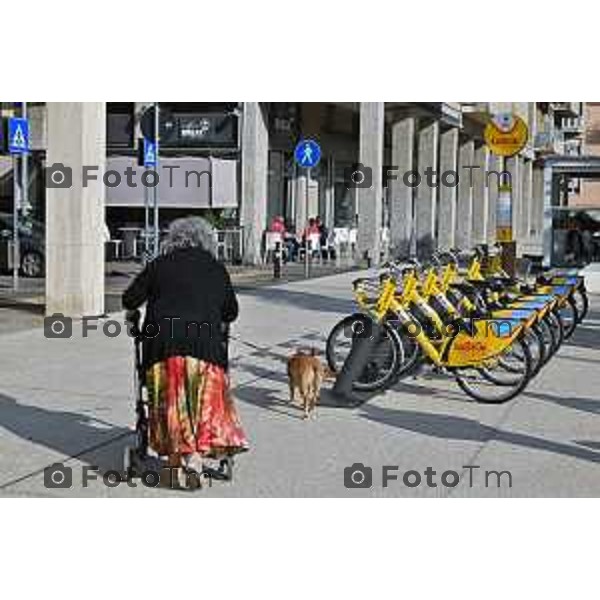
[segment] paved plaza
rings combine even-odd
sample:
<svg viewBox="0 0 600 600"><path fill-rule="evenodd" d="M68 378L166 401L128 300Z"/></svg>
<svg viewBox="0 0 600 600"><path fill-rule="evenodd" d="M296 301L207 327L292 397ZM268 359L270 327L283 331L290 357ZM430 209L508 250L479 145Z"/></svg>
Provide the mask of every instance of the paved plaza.
<svg viewBox="0 0 600 600"><path fill-rule="evenodd" d="M589 318L521 397L500 407L477 404L466 397L451 380L427 374L400 383L382 395L370 397L358 409L335 406L326 388L317 420L304 422L299 409L289 404L285 360L295 348L314 347L323 352L326 336L337 320L354 309L350 283L357 273L347 273L306 280L240 290L241 317L234 327L230 353L234 392L252 448L238 459L233 483L214 482L195 496L315 496L319 497L380 496L600 496L600 296L592 294ZM101 472L122 467L124 447L132 442L134 390L132 341L124 334L113 339L93 331L87 339L81 336L81 323L74 322L72 339L45 339L41 317L15 309L11 313L21 315L19 327L4 328L0 334L0 496L191 496L189 492L122 485L109 489L99 479L82 488L82 467L96 465ZM69 489L47 489L44 484L43 468L58 461L73 469L73 486ZM372 488L346 489L343 469L357 462L372 468ZM414 470L422 474L422 485L411 488L403 484L403 473ZM461 480L456 487L445 487L440 480L443 471L458 471ZM398 466L397 479L382 487L382 465ZM513 487L509 487L507 475L486 477L486 472L510 471ZM424 473L431 467L437 487L429 486ZM122 312L110 316L122 321Z"/></svg>

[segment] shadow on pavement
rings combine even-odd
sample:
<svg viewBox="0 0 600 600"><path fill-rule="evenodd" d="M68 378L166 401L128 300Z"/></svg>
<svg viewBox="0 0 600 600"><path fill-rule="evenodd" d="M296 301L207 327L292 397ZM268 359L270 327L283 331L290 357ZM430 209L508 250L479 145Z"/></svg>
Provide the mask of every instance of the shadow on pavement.
<svg viewBox="0 0 600 600"><path fill-rule="evenodd" d="M360 415L367 419L423 435L443 439L465 440L486 443L492 441L498 441L517 446L550 452L596 463L600 463L600 453L585 449L524 434L508 432L467 418L454 416L412 411L392 410L367 404L362 407Z"/></svg>
<svg viewBox="0 0 600 600"><path fill-rule="evenodd" d="M596 399L576 397L563 397L537 392L525 391L523 395L530 397L553 403L562 406L575 409L584 412L600 415L600 399Z"/></svg>
<svg viewBox="0 0 600 600"><path fill-rule="evenodd" d="M354 312L356 308L355 302L350 299L341 299L328 296L274 287L262 288L243 291L243 295L257 298L273 304L289 304L301 309L329 313L341 313L348 314Z"/></svg>
<svg viewBox="0 0 600 600"><path fill-rule="evenodd" d="M297 418L302 418L302 414L300 410L297 406L291 404L286 396L284 400L283 391L249 385L245 386L233 388L232 393L235 400L242 401L262 409L288 417ZM297 409L297 414L294 413Z"/></svg>
<svg viewBox="0 0 600 600"><path fill-rule="evenodd" d="M595 310L590 310L586 318L582 323L578 325L572 337L565 342L565 346L569 346L578 347L596 350L600 350L600 327L592 325L587 325L585 324L591 320L596 322L600 321L600 312Z"/></svg>
<svg viewBox="0 0 600 600"><path fill-rule="evenodd" d="M600 450L600 442L598 441L590 441L584 440L586 441L575 441L576 444L597 450Z"/></svg>
<svg viewBox="0 0 600 600"><path fill-rule="evenodd" d="M114 425L88 415L72 412L46 409L17 402L14 398L0 394L0 427L32 443L48 448L64 456L63 462L70 458L76 458L91 465L99 466L99 474L111 469L122 470L124 450L126 446L132 443L132 430ZM32 476L42 471L43 467L27 475ZM2 484L0 488L10 485L15 481Z"/></svg>

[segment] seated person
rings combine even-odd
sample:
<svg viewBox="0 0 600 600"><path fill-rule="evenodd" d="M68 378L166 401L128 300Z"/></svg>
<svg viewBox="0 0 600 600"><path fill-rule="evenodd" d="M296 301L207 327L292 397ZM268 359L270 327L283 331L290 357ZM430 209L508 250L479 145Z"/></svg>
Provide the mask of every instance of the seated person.
<svg viewBox="0 0 600 600"><path fill-rule="evenodd" d="M275 216L272 221L269 230L271 232L285 234L286 230L284 222L283 217L279 216Z"/></svg>

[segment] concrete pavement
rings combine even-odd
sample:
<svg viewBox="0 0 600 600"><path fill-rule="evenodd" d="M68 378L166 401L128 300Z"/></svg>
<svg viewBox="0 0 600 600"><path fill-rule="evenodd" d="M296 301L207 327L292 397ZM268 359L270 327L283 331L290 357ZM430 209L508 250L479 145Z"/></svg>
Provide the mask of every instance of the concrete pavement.
<svg viewBox="0 0 600 600"><path fill-rule="evenodd" d="M216 482L197 496L600 496L600 296L593 296L589 319L521 397L503 406L486 406L470 401L452 381L429 376L405 382L353 409L329 406L326 390L317 421L304 422L298 409L289 405L284 360L296 347L324 347L324 340L335 321L353 309L350 282L357 274L345 274L241 291L240 298L242 313L233 331L231 371L237 402L253 449L238 459L233 483ZM131 442L130 428L133 422L132 341L125 335L110 339L97 331L82 339L80 324L74 323L71 339L46 339L39 323L0 335L0 494L10 496L190 496L185 492L122 485L110 489L97 480L84 489L81 485L81 468L86 465L98 465L102 471L121 468L124 445ZM44 488L43 468L58 460L73 469L73 488L64 490ZM372 468L373 487L367 489L346 489L343 470L356 462ZM382 488L382 465L398 465L398 480ZM403 473L413 470L421 473L422 485L410 489L402 481ZM457 487L442 486L441 474L448 469L461 475ZM508 488L508 475L502 475L500 489L492 472L486 485L486 471L510 471L513 486ZM425 472L429 467L437 473L429 477L438 487L428 487Z"/></svg>

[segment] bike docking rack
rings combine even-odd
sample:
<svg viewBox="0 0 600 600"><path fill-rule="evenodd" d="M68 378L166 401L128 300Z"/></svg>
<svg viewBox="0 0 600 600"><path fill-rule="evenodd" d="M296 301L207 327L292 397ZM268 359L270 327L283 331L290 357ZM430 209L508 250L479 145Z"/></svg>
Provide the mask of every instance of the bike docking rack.
<svg viewBox="0 0 600 600"><path fill-rule="evenodd" d="M354 293L359 311L342 319L332 330L327 341L327 360L332 371L339 374L333 389L334 396L353 407L364 401L356 392L381 392L404 377L417 373L425 364L453 379L468 396L482 403L502 403L518 396L549 361L586 315L588 304L584 279L574 272L545 272L533 283L509 277L501 269L494 271L498 263L494 258L486 260L487 269L483 269L481 252L473 255L467 269L459 274L458 261L452 257L444 266L438 256L426 270L416 262L403 265L387 264L378 277L354 281Z"/></svg>
<svg viewBox="0 0 600 600"><path fill-rule="evenodd" d="M383 337L383 330L377 323L373 323L372 328L371 335L367 336L357 336L345 361L332 389L332 393L336 400L349 407L356 407L363 403L367 398L357 396L354 389L354 383L359 377L367 365L374 349Z"/></svg>

